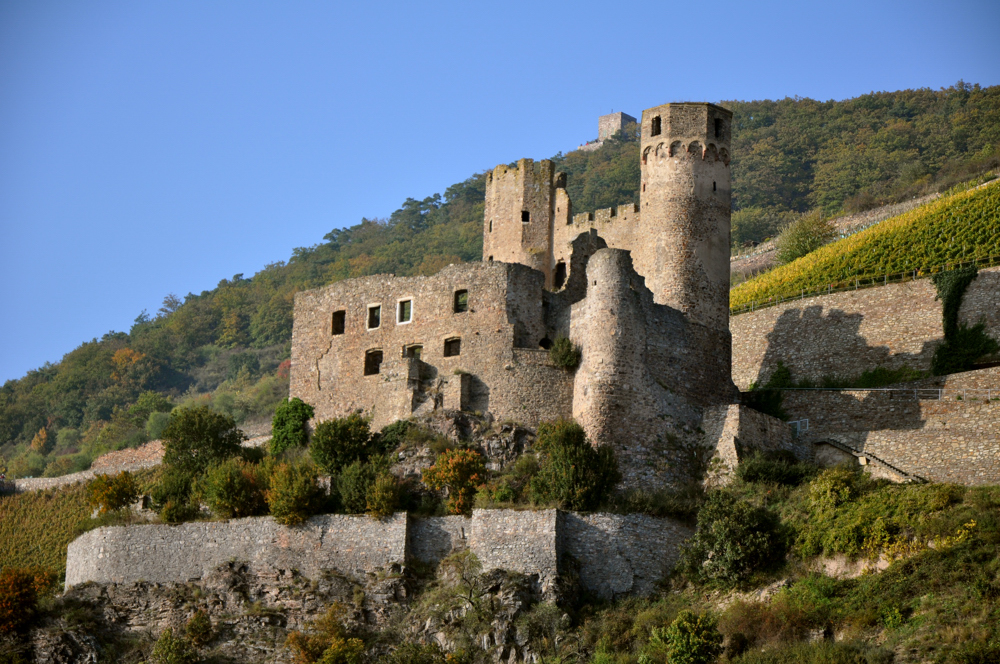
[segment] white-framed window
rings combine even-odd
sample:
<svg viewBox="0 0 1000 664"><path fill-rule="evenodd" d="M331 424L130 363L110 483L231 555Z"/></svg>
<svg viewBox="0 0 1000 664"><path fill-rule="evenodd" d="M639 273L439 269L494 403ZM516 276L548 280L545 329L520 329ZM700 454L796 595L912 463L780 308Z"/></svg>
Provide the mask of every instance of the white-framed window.
<svg viewBox="0 0 1000 664"><path fill-rule="evenodd" d="M378 329L381 324L381 306L380 302L375 304L369 304L367 310L367 329L370 330Z"/></svg>
<svg viewBox="0 0 1000 664"><path fill-rule="evenodd" d="M397 301L397 307L396 320L397 324L406 324L412 322L413 312L413 298L405 298Z"/></svg>

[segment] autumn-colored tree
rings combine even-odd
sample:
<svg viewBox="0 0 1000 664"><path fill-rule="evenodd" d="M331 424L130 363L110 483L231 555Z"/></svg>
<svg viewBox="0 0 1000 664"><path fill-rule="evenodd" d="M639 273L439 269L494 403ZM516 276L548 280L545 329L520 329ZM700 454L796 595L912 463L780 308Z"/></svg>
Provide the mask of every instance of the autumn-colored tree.
<svg viewBox="0 0 1000 664"><path fill-rule="evenodd" d="M145 354L134 350L130 348L121 348L114 353L112 360L114 367L112 374L113 379L120 382L125 382L133 372L133 368L142 360L146 357Z"/></svg>
<svg viewBox="0 0 1000 664"><path fill-rule="evenodd" d="M34 436L30 444L30 449L43 455L48 453L50 448L50 438L46 429L43 426Z"/></svg>
<svg viewBox="0 0 1000 664"><path fill-rule="evenodd" d="M99 475L87 485L88 500L91 507L98 509L101 514L122 509L135 502L141 493L133 475L127 471L123 471L114 476Z"/></svg>
<svg viewBox="0 0 1000 664"><path fill-rule="evenodd" d="M286 645L292 651L296 664L314 664L318 662L325 664L359 664L364 653L364 644L360 639L350 638L342 623L347 611L341 603L333 603L323 616L310 623L308 632L293 631L287 636Z"/></svg>
<svg viewBox="0 0 1000 664"><path fill-rule="evenodd" d="M7 567L0 574L0 635L17 631L26 626L34 616L38 597L52 586L55 580L55 575L48 571L36 568L27 568L23 569Z"/></svg>
<svg viewBox="0 0 1000 664"><path fill-rule="evenodd" d="M437 489L447 488L449 492L448 511L454 514L467 514L471 512L476 491L486 482L486 470L482 456L474 450L465 449L463 450L447 450L442 453L432 467L423 470L423 480L430 488Z"/></svg>

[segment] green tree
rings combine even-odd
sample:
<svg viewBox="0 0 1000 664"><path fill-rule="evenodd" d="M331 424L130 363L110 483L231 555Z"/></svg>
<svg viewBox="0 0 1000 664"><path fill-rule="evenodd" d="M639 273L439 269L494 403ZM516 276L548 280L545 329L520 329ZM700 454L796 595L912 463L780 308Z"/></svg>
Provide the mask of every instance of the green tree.
<svg viewBox="0 0 1000 664"><path fill-rule="evenodd" d="M609 446L594 447L590 444L582 427L571 420L560 420L550 423L540 423L536 447L543 457L537 474L531 479L531 495L535 502L555 501L567 509L582 510L596 509L610 494L621 478L614 452Z"/></svg>
<svg viewBox="0 0 1000 664"><path fill-rule="evenodd" d="M372 437L368 421L359 414L354 413L345 418L338 418L321 422L315 427L309 449L311 457L318 467L327 473L334 474L356 461L365 461L374 452Z"/></svg>
<svg viewBox="0 0 1000 664"><path fill-rule="evenodd" d="M654 628L651 640L652 648L665 652L669 664L711 664L722 654L722 635L717 628L717 622L707 613L695 614L688 610L682 610L667 629Z"/></svg>
<svg viewBox="0 0 1000 664"><path fill-rule="evenodd" d="M783 563L785 551L785 543L779 533L777 516L765 508L760 508L725 491L710 492L707 500L699 512L695 535L685 544L682 555L684 569L690 578L703 582L713 582L727 587L744 585L756 573L765 571Z"/></svg>
<svg viewBox="0 0 1000 664"><path fill-rule="evenodd" d="M234 457L225 460L208 468L198 484L204 500L215 515L226 519L260 515L267 513L267 503L265 497L268 487L269 478L268 474L269 468Z"/></svg>
<svg viewBox="0 0 1000 664"><path fill-rule="evenodd" d="M270 443L270 450L273 455L279 454L285 450L306 445L308 439L307 424L314 414L314 408L297 397L284 399L275 412L272 422L272 437Z"/></svg>
<svg viewBox="0 0 1000 664"><path fill-rule="evenodd" d="M237 427L233 418L216 412L206 406L196 406L175 410L162 434L165 448L163 462L165 466L194 474L200 473L212 464L240 454L245 436Z"/></svg>
<svg viewBox="0 0 1000 664"><path fill-rule="evenodd" d="M785 228L777 238L777 258L782 263L789 263L819 248L837 237L837 231L829 220L824 218L820 212L814 212L799 219Z"/></svg>
<svg viewBox="0 0 1000 664"><path fill-rule="evenodd" d="M280 463L275 465L270 480L270 487L265 495L271 513L279 523L286 525L298 525L313 515L321 511L324 500L323 492L318 483L318 473L312 464L300 463Z"/></svg>

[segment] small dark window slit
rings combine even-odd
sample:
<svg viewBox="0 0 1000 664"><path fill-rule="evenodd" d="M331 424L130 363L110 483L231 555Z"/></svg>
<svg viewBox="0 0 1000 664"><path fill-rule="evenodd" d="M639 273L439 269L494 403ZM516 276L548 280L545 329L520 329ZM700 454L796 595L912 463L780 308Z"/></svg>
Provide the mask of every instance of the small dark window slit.
<svg viewBox="0 0 1000 664"><path fill-rule="evenodd" d="M717 117L714 121L715 131L715 138L721 138L722 134L723 121Z"/></svg>
<svg viewBox="0 0 1000 664"><path fill-rule="evenodd" d="M714 180L713 183L713 191L717 191L717 184Z"/></svg>
<svg viewBox="0 0 1000 664"><path fill-rule="evenodd" d="M526 223L530 222L530 211L524 210L521 213L521 222Z"/></svg>

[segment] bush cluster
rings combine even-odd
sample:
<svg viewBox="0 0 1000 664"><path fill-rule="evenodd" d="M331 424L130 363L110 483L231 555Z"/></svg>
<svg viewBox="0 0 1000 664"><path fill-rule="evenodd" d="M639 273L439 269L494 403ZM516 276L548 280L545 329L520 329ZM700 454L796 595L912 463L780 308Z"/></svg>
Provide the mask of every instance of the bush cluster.
<svg viewBox="0 0 1000 664"><path fill-rule="evenodd" d="M566 420L539 424L536 447L542 456L538 472L531 480L531 493L534 503L545 503L554 502L567 509L578 510L594 510L611 494L621 478L614 452L610 446L595 447L590 444L582 427L577 423Z"/></svg>
<svg viewBox="0 0 1000 664"><path fill-rule="evenodd" d="M124 509L138 500L140 493L138 484L133 474L127 471L123 471L114 476L100 475L87 484L88 501L89 505L101 514Z"/></svg>
<svg viewBox="0 0 1000 664"><path fill-rule="evenodd" d="M314 415L313 407L296 397L289 399L284 399L276 409L272 421L272 437L270 443L270 450L272 454L277 455L289 449L306 446L308 439L307 423Z"/></svg>

